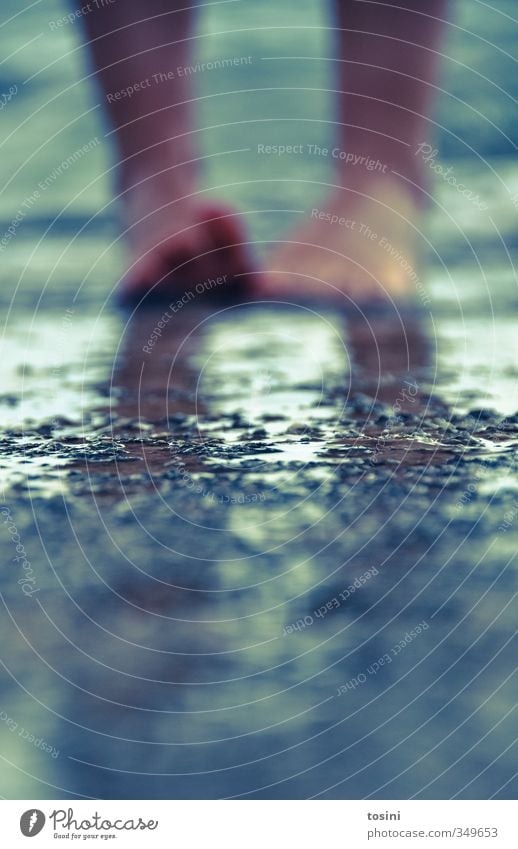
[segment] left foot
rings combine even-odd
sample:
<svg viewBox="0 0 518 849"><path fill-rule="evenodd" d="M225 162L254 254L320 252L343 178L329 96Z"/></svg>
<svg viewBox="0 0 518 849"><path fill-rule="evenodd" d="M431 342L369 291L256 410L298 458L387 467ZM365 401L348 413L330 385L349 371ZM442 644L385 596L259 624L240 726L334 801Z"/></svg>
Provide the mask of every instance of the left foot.
<svg viewBox="0 0 518 849"><path fill-rule="evenodd" d="M308 212L308 220L285 241L281 243L270 259L267 273L261 275L256 291L258 296L293 300L308 298L340 300L351 298L357 303L404 297L415 292L416 268L416 232L414 228L419 213L417 199L398 178L388 174L365 178L364 184L335 189L325 201Z"/></svg>

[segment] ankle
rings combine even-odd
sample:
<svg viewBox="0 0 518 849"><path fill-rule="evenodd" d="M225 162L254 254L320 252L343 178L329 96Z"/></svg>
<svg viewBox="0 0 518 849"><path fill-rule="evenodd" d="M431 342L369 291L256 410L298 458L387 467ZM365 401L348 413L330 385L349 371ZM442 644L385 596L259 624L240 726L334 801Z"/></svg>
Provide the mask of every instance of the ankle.
<svg viewBox="0 0 518 849"><path fill-rule="evenodd" d="M152 192L158 196L162 195L171 199L171 195L182 196L193 191L198 183L198 174L199 170L195 152L190 148L167 143L132 155L128 157L119 164L116 174L116 180L119 187L123 190Z"/></svg>

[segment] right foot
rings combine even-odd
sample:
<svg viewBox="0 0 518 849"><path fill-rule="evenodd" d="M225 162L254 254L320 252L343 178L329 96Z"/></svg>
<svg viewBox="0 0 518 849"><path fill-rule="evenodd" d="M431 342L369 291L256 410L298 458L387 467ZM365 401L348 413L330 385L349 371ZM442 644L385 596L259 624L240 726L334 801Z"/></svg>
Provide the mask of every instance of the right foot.
<svg viewBox="0 0 518 849"><path fill-rule="evenodd" d="M337 189L316 209L312 210L307 220L276 249L269 263L269 273L263 276L256 290L259 296L292 300L309 299L344 301L344 296L358 302L380 301L389 298L405 298L415 292L416 269L416 240L415 223L418 219L418 206L414 197L401 182L388 175L380 178L369 178L351 191L345 187Z"/></svg>

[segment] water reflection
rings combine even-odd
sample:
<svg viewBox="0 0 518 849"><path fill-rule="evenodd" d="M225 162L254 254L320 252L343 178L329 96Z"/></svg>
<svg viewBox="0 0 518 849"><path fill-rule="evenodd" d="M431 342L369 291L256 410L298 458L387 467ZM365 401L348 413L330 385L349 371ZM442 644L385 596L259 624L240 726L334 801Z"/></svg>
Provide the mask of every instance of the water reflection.
<svg viewBox="0 0 518 849"><path fill-rule="evenodd" d="M5 632L24 686L31 692L31 676L39 670L38 699L50 707L54 722L44 733L63 752L53 764L35 762L30 771L44 771L63 794L118 797L308 796L330 786L329 796L365 796L386 783L403 796L413 793L415 745L408 728L428 727L419 739L423 752L439 743L444 727L436 712L451 698L451 683L439 684L434 696L421 702L418 695L479 637L482 622L470 612L486 588L472 571L475 557L493 579L507 544L505 534L492 551L476 533L481 511L472 495L458 507L477 462L490 477L489 457L512 456L517 426L512 420L455 416L432 390L436 377L427 327L415 314L331 315L299 308L249 304L228 308L194 306L159 327L163 312L143 312L111 322L81 379L63 383L77 388L78 414L48 419L7 439L32 439L31 450L54 451L62 466L61 506L49 484L46 498L32 501L39 522L60 528L56 538L46 537L44 555L25 523L26 544L39 568L37 601L31 612L22 608L14 586L7 590L8 605L27 641ZM395 661L373 677L364 672L423 619L429 625ZM484 649L490 654L505 636L511 621L502 614ZM452 746L458 755L482 735L477 724ZM39 709L27 709L26 725L43 734ZM456 687L468 686L474 665L467 663L455 678ZM466 714L462 697L447 710L453 724ZM339 688L364 673L366 684L338 697ZM489 678L482 680L477 699L492 688ZM463 632L450 629L465 612ZM390 753L393 739L400 742L396 759ZM499 605L505 584L494 590Z"/></svg>

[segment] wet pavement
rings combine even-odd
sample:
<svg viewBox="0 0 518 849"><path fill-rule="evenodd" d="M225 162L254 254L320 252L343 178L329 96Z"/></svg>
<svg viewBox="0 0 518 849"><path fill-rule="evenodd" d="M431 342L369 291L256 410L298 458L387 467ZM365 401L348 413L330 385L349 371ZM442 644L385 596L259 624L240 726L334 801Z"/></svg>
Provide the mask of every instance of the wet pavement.
<svg viewBox="0 0 518 849"><path fill-rule="evenodd" d="M206 280L176 312L160 305L135 311L118 308L111 295L121 272L121 248L108 183L108 152L96 95L83 81L77 27L51 34L48 23L64 12L51 3L5 23L14 54L3 66L2 85L20 88L3 112L10 126L0 207L3 233L40 181L92 138L103 139L35 199L2 254L0 300L5 318L1 344L0 537L4 563L0 628L2 691L0 710L1 795L7 798L516 798L516 547L518 520L518 420L514 194L518 185L508 101L515 89L509 3L498 13L459 4L459 28L451 33L440 112L440 145L457 175L488 203L483 212L440 179L422 236L430 267L414 307L218 302L208 298ZM278 162L254 154L258 131L266 143L326 139L326 97L309 106L303 91L295 91L286 116L284 87L326 86L329 62L273 60L271 56L323 56L321 22L316 4L301 4L295 50L283 30L260 31L278 7L245 2L209 12L203 56L252 55L255 61L227 76L208 73L199 84L208 95L201 106L209 190L217 186L246 216L259 254L311 208L329 178L329 162L309 156ZM269 88L254 95L250 126L232 127L251 86ZM480 68L498 52L494 78Z"/></svg>

